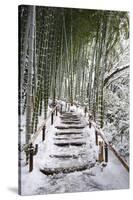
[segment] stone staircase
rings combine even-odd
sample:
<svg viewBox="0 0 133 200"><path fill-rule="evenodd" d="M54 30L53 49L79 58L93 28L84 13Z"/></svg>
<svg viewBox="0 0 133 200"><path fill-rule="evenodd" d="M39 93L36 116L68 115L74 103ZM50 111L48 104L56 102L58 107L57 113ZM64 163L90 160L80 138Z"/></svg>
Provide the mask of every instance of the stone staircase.
<svg viewBox="0 0 133 200"><path fill-rule="evenodd" d="M75 113L73 112L64 112L60 117L61 121L59 125L55 126L56 130L56 131L53 137L53 145L55 146L55 150L54 153L49 155L49 158L52 159L52 166L47 165L40 169L40 171L46 175L51 175L61 173L70 173L76 171L81 171L89 168L95 165L94 164L90 159L89 159L87 142L86 140L84 131L85 125L81 123L80 117Z"/></svg>

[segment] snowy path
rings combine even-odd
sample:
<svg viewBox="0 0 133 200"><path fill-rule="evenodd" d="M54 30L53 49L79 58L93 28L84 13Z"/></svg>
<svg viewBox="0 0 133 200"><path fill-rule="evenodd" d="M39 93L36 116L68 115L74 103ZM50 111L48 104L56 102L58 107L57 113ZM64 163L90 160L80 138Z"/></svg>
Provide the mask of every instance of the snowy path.
<svg viewBox="0 0 133 200"><path fill-rule="evenodd" d="M34 169L32 173L28 173L25 166L22 167L22 194L26 195L35 194L41 194L58 193L71 192L92 191L103 190L129 188L129 174L112 152L109 149L109 161L106 167L102 168L100 164L96 162L98 152L98 148L95 144L95 135L94 128L89 129L86 125L87 120L86 122L85 118L80 116L76 113L69 113L56 118L55 125L51 125L50 129L46 134L46 138L45 142L39 144L39 151L34 160L35 160ZM80 167L79 172L77 169ZM49 173L49 176L45 175ZM40 168L42 171L41 173Z"/></svg>
<svg viewBox="0 0 133 200"><path fill-rule="evenodd" d="M51 175L54 173L61 173L65 171L65 172L81 170L88 168L94 165L96 159L95 155L95 151L92 147L95 144L90 140L90 136L88 137L87 133L85 130L85 125L81 122L79 117L75 114L70 112L71 113L66 113L62 115L60 120L56 126L55 127L55 132L53 132L53 137L49 137L51 138L51 140L46 151L46 155L47 159L42 159L41 170L43 173L47 175L48 173Z"/></svg>

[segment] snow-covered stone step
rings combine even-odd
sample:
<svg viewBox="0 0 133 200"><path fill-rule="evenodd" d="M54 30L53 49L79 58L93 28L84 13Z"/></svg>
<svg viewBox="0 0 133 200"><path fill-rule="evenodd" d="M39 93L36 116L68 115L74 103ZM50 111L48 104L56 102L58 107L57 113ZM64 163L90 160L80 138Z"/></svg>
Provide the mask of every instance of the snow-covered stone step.
<svg viewBox="0 0 133 200"><path fill-rule="evenodd" d="M74 140L79 140L80 139L81 140L85 138L81 137L57 137L59 138L54 138L54 140L71 140L69 139Z"/></svg>
<svg viewBox="0 0 133 200"><path fill-rule="evenodd" d="M77 116L77 114L71 112L67 112L62 114L64 116Z"/></svg>
<svg viewBox="0 0 133 200"><path fill-rule="evenodd" d="M82 132L80 131L81 132L77 131L78 132L71 131L67 132L69 131L65 132L67 131L63 131L61 132L56 132L55 134L56 136L63 135L79 135L83 136Z"/></svg>
<svg viewBox="0 0 133 200"><path fill-rule="evenodd" d="M69 148L65 147L59 147L55 145L54 144L54 148L53 150L49 152L48 156L45 161L45 164L41 165L44 167L70 167L74 165L74 166L78 166L80 165L90 163L88 162L92 161L92 155L94 158L94 154L95 154L92 149L89 152L88 148L89 148L87 144L86 145L78 146L69 146ZM48 157L51 155L56 155L54 154L59 155L76 155L80 154L78 158L78 159L74 160L76 159L66 159L64 164L63 160L59 159L59 162L57 162L57 158L52 157L54 158ZM88 150L88 154L87 152Z"/></svg>
<svg viewBox="0 0 133 200"><path fill-rule="evenodd" d="M46 175L52 175L62 173L71 173L77 171L83 171L90 168L94 166L93 162L92 164L87 164L79 166L65 167L67 168L62 167L56 168L46 168L40 169L41 172Z"/></svg>
<svg viewBox="0 0 133 200"><path fill-rule="evenodd" d="M83 129L79 130L80 129L75 129L71 128L73 129L69 128L71 129L67 129L61 130L60 129L56 131L61 132L67 132L65 133L72 132L77 133L78 132L83 133Z"/></svg>
<svg viewBox="0 0 133 200"><path fill-rule="evenodd" d="M63 114L59 116L64 117L77 117L75 118L79 117L77 114Z"/></svg>
<svg viewBox="0 0 133 200"><path fill-rule="evenodd" d="M62 124L80 124L80 121L61 121Z"/></svg>
<svg viewBox="0 0 133 200"><path fill-rule="evenodd" d="M78 119L76 118L80 119L80 116L76 115L60 115L61 118L71 118Z"/></svg>
<svg viewBox="0 0 133 200"><path fill-rule="evenodd" d="M84 155L86 154L76 154L78 155L72 154L58 154L60 155L56 154L52 154L54 155L49 155L49 157L54 158L63 159L67 159L71 158L74 159L78 159L78 158L83 156Z"/></svg>
<svg viewBox="0 0 133 200"><path fill-rule="evenodd" d="M79 137L75 138L73 137L69 137L67 138L63 139L65 138L55 138L54 141L56 143L60 142L63 143L69 142L70 143L76 142L77 144L77 142L86 143L86 141L83 137Z"/></svg>
<svg viewBox="0 0 133 200"><path fill-rule="evenodd" d="M59 116L75 116L73 117L77 116L75 117L79 116L75 113L64 113Z"/></svg>
<svg viewBox="0 0 133 200"><path fill-rule="evenodd" d="M80 119L78 118L63 118L65 117L61 118L61 121L69 121L80 122Z"/></svg>
<svg viewBox="0 0 133 200"><path fill-rule="evenodd" d="M62 116L77 116L77 114L73 113L63 113Z"/></svg>
<svg viewBox="0 0 133 200"><path fill-rule="evenodd" d="M81 153L79 154L84 153L86 154L86 150L88 147L87 145L77 146L79 147L75 146L70 145L69 147L60 147L53 144L54 147L53 150L49 152L49 155L58 154L58 155L63 154L76 154L74 155ZM56 160L53 161L54 165L55 167L55 165L61 167L59 166L62 166L66 167L65 163L62 162L61 165L60 164L61 163L56 163ZM83 163L84 162L79 163L75 163L75 161L73 164L78 165ZM72 165L71 161L68 165L69 166L71 166ZM46 162L48 163L48 158ZM86 159L84 159L85 161L86 163Z"/></svg>
<svg viewBox="0 0 133 200"><path fill-rule="evenodd" d="M60 123L61 121L61 123L64 122L69 122L67 123L71 122L75 122L81 124L81 121L78 119L74 119L68 118L70 119L61 119Z"/></svg>
<svg viewBox="0 0 133 200"><path fill-rule="evenodd" d="M53 144L60 147L64 147L75 146L81 146L86 145L86 142L57 142L59 143L55 143Z"/></svg>
<svg viewBox="0 0 133 200"><path fill-rule="evenodd" d="M69 126L62 125L58 126L60 125L56 126L55 128L60 129L82 129L86 127L83 125L67 125Z"/></svg>

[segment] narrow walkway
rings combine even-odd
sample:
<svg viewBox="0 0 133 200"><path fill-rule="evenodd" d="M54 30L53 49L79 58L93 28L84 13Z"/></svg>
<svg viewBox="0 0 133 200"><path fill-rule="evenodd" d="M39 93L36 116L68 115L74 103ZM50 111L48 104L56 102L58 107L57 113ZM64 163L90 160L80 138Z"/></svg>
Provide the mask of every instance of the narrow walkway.
<svg viewBox="0 0 133 200"><path fill-rule="evenodd" d="M66 112L60 116L60 124L55 126L56 130L53 137L53 143L54 147L52 148L51 146L51 151L49 151L49 158L51 159L50 163L48 158L48 161L44 167L40 169L40 171L47 175L51 175L61 173L68 173L76 171L81 171L93 167L95 163L94 161L95 155L95 150L93 153L93 160L88 151L89 149L90 151L90 142L89 140L85 141L87 136L85 131L84 133L85 124L82 123L79 116L76 113L72 112ZM51 161L52 163L52 168L51 165ZM50 165L48 163L49 161Z"/></svg>
<svg viewBox="0 0 133 200"><path fill-rule="evenodd" d="M87 119L83 117L77 112L66 112L61 115L56 117L53 124L46 133L46 140L43 142L40 141L38 154L34 158L34 171L28 174L27 169L26 165L22 168L23 172L22 183L22 192L27 195L40 194L62 193L67 192L82 192L103 190L120 189L125 189L129 187L129 174L114 154L109 149L109 161L106 167L102 167L100 163L96 162L98 153L98 148L95 144L95 132L93 127L90 129L87 125Z"/></svg>

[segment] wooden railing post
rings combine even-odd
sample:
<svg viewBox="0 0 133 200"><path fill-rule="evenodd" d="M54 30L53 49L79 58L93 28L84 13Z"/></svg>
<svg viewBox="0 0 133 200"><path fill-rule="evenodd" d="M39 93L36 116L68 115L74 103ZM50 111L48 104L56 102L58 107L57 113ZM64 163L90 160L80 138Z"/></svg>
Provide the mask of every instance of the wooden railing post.
<svg viewBox="0 0 133 200"><path fill-rule="evenodd" d="M42 141L46 140L45 139L45 132L46 126L44 124L42 131Z"/></svg>
<svg viewBox="0 0 133 200"><path fill-rule="evenodd" d="M33 169L33 158L34 152L34 148L32 144L32 142L29 147L29 171L30 173Z"/></svg>
<svg viewBox="0 0 133 200"><path fill-rule="evenodd" d="M91 122L89 120L89 128L91 128Z"/></svg>
<svg viewBox="0 0 133 200"><path fill-rule="evenodd" d="M92 120L92 116L93 115L89 114L89 128L91 128L91 124L90 120Z"/></svg>
<svg viewBox="0 0 133 200"><path fill-rule="evenodd" d="M54 113L52 111L51 116L51 125L53 125L53 123Z"/></svg>
<svg viewBox="0 0 133 200"><path fill-rule="evenodd" d="M38 144L35 144L34 156L35 155L36 155L38 151Z"/></svg>
<svg viewBox="0 0 133 200"><path fill-rule="evenodd" d="M108 147L106 142L104 146L105 152L105 162L108 162Z"/></svg>
<svg viewBox="0 0 133 200"><path fill-rule="evenodd" d="M98 147L98 134L96 130L95 131L95 138L96 144Z"/></svg>
<svg viewBox="0 0 133 200"><path fill-rule="evenodd" d="M102 162L104 160L103 157L103 142L101 141L99 141L99 162Z"/></svg>
<svg viewBox="0 0 133 200"><path fill-rule="evenodd" d="M61 103L60 109L60 113L62 116L62 105Z"/></svg>
<svg viewBox="0 0 133 200"><path fill-rule="evenodd" d="M85 114L85 118L86 116L87 110L87 106L86 105L84 110Z"/></svg>
<svg viewBox="0 0 133 200"><path fill-rule="evenodd" d="M66 101L65 107L65 111L67 111L67 103Z"/></svg>
<svg viewBox="0 0 133 200"><path fill-rule="evenodd" d="M27 150L25 151L26 157L26 165L28 165L29 155Z"/></svg>
<svg viewBox="0 0 133 200"><path fill-rule="evenodd" d="M105 163L102 163L102 165L103 167L107 165L107 163L109 160L109 148L119 160L128 172L129 172L129 167L125 160L123 159L111 144L112 143L108 142L106 137L105 137L103 132L97 124L96 124L92 119L91 124L95 129L95 141L97 146L98 144L98 142L100 138L105 142L104 143L106 144L102 147L103 149L103 156L102 154L103 159L100 159L105 161ZM100 137L99 139L98 136Z"/></svg>
<svg viewBox="0 0 133 200"><path fill-rule="evenodd" d="M56 105L56 117L57 115L58 109Z"/></svg>
<svg viewBox="0 0 133 200"><path fill-rule="evenodd" d="M70 110L70 104L68 104L68 113Z"/></svg>

